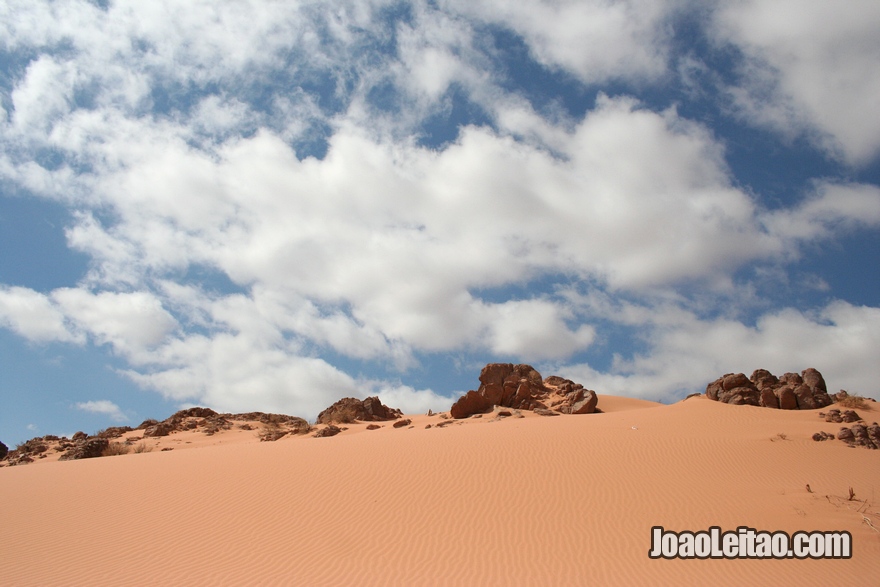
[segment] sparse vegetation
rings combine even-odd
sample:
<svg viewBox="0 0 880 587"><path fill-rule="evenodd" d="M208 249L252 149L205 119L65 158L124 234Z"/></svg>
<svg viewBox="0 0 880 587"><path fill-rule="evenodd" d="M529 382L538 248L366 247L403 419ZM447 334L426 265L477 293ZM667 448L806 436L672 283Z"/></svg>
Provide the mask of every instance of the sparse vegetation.
<svg viewBox="0 0 880 587"><path fill-rule="evenodd" d="M851 409L871 410L873 402L864 397L856 395L848 395L838 400L838 405Z"/></svg>
<svg viewBox="0 0 880 587"><path fill-rule="evenodd" d="M134 446L134 453L139 454L148 452L152 452L153 447L149 445L144 441L143 441Z"/></svg>
<svg viewBox="0 0 880 587"><path fill-rule="evenodd" d="M107 446L102 452L102 456L114 456L128 454L130 450L130 447L124 443L120 442L110 442Z"/></svg>

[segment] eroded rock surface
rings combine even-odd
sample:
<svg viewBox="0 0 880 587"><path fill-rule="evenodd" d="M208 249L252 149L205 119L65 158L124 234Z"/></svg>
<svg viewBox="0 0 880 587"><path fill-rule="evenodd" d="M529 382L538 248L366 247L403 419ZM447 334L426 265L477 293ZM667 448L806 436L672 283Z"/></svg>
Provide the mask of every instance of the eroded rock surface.
<svg viewBox="0 0 880 587"><path fill-rule="evenodd" d="M588 414L596 411L598 400L597 394L582 385L561 377L553 376L543 379L540 373L528 364L490 363L483 368L479 377L480 383L479 390L471 390L459 398L450 409L450 415L454 418L459 419L490 411L496 406L522 410L544 410L567 414Z"/></svg>
<svg viewBox="0 0 880 587"><path fill-rule="evenodd" d="M778 378L765 369L758 369L748 378L742 373L731 373L720 377L707 385L706 394L709 399L736 405L749 405L783 409L812 409L824 407L833 403L834 399L828 394L826 384L820 372L813 368L809 368L800 373L787 373Z"/></svg>
<svg viewBox="0 0 880 587"><path fill-rule="evenodd" d="M352 423L356 421L364 421L369 422L394 420L403 416L400 410L387 407L376 397L369 397L363 400L355 398L344 398L339 400L319 414L317 420L318 424L341 423Z"/></svg>

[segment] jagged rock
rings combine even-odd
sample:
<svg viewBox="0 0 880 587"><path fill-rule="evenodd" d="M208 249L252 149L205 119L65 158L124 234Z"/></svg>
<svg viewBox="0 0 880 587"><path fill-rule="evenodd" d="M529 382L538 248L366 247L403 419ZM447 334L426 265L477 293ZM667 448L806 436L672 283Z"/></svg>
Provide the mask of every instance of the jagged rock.
<svg viewBox="0 0 880 587"><path fill-rule="evenodd" d="M874 422L869 426L859 423L855 423L851 428L842 427L836 437L851 446L862 446L871 449L880 449L880 425Z"/></svg>
<svg viewBox="0 0 880 587"><path fill-rule="evenodd" d="M208 418L219 415L217 412L209 408L197 406L182 410L177 412L168 419L181 419L193 417L198 418Z"/></svg>
<svg viewBox="0 0 880 587"><path fill-rule="evenodd" d="M537 408L533 410L535 414L542 416L557 416L561 414L552 410L541 408Z"/></svg>
<svg viewBox="0 0 880 587"><path fill-rule="evenodd" d="M99 438L95 437L77 442L76 446L67 451L58 458L62 461L83 459L101 457L104 451L109 445L109 441L105 438Z"/></svg>
<svg viewBox="0 0 880 587"><path fill-rule="evenodd" d="M838 409L832 409L825 413L819 413L820 417L824 417L826 422L839 423L851 423L856 422L862 419L854 410L846 410L842 412Z"/></svg>
<svg viewBox="0 0 880 587"><path fill-rule="evenodd" d="M315 438L328 437L333 436L340 433L342 429L332 424L329 424L324 428L315 433L314 436Z"/></svg>
<svg viewBox="0 0 880 587"><path fill-rule="evenodd" d="M399 418L403 415L400 410L388 407L381 403L378 397L369 397L363 400L352 398L344 398L339 400L319 414L317 420L318 424L341 423L351 423L355 421L387 421Z"/></svg>
<svg viewBox="0 0 880 587"><path fill-rule="evenodd" d="M120 437L124 434L133 430L130 426L123 426L121 427L110 427L103 430L96 434L97 437L111 439Z"/></svg>
<svg viewBox="0 0 880 587"><path fill-rule="evenodd" d="M261 433L259 437L261 442L274 442L288 434L287 430L275 429L269 429L265 430Z"/></svg>
<svg viewBox="0 0 880 587"><path fill-rule="evenodd" d="M829 405L834 402L827 392L827 388L823 377L816 369L808 368L799 375L795 373L787 373L778 379L766 369L756 369L748 379L743 373L729 373L708 384L705 393L709 399L726 403L751 405L783 409L814 409Z"/></svg>
<svg viewBox="0 0 880 587"><path fill-rule="evenodd" d="M409 419L402 419L404 420L399 420L394 422L392 426L395 428L400 428L408 426L412 424L412 421Z"/></svg>
<svg viewBox="0 0 880 587"><path fill-rule="evenodd" d="M2 460L6 458L9 452L7 445L6 445L2 442L0 442L0 460Z"/></svg>
<svg viewBox="0 0 880 587"><path fill-rule="evenodd" d="M527 364L492 363L484 366L479 378L481 384L478 390L469 391L458 399L450 410L450 415L457 419L487 412L496 406L525 410L547 409L549 405L559 413L581 414L594 412L599 398L593 391L584 389L582 385L557 376L550 376L545 381L537 370Z"/></svg>
<svg viewBox="0 0 880 587"><path fill-rule="evenodd" d="M145 437L157 437L166 436L175 431L175 426L170 422L164 421L148 427L144 429L143 436Z"/></svg>

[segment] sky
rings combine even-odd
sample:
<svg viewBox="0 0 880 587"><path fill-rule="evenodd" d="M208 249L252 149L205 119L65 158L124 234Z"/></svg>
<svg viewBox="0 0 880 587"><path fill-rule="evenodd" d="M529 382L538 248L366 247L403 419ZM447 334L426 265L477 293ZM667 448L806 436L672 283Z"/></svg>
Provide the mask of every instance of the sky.
<svg viewBox="0 0 880 587"><path fill-rule="evenodd" d="M729 372L821 370L830 388L880 398L880 4L874 0L828 1L555 0L159 1L9 0L0 6L0 439L11 445L34 436L138 424L195 404L230 412L268 411L311 418L341 397L374 395L408 413L447 409L460 394L477 387L480 369L488 362L530 363L544 375L558 374L602 393L673 402Z"/></svg>

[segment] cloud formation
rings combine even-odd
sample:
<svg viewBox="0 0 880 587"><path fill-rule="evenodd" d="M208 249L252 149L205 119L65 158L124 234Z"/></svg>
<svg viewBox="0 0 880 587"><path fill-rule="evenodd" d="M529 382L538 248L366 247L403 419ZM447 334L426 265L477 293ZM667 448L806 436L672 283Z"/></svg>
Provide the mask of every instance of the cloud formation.
<svg viewBox="0 0 880 587"><path fill-rule="evenodd" d="M0 15L0 36L9 71L0 102L0 178L25 196L51 199L71 210L67 245L91 259L82 281L49 292L0 283L0 324L29 341L99 346L127 362L126 377L175 401L205 403L224 410L264 409L312 415L342 395L376 394L405 409L444 409L453 390L415 389L405 376L439 354L462 354L559 366L600 390L668 398L734 368L800 369L815 364L856 389L879 376L865 354L877 341L856 325L876 322L876 309L833 298L813 307L781 307L743 273L788 265L844 231L875 231L880 225L880 187L851 177L814 177L794 201L771 204L736 175L722 131L673 99L658 107L654 93L676 84L692 89L693 80L676 77L711 67L711 58L697 59L677 28L690 4L681 2L366 3L168 2L157 3L8 3ZM715 47L736 47L742 59L717 82L717 116L730 112L781 133L806 133L830 157L861 167L876 159L878 146L871 75L877 43L868 33L877 11L865 3L859 20L816 6L800 17L793 2L772 9L746 1L705 11L699 22ZM518 66L571 92L579 108L515 82ZM593 363L610 338L637 326L643 331L604 368ZM431 124L445 120L445 138L435 140ZM797 341L808 334L824 342L805 348Z"/></svg>

